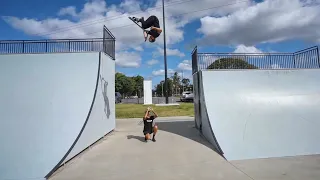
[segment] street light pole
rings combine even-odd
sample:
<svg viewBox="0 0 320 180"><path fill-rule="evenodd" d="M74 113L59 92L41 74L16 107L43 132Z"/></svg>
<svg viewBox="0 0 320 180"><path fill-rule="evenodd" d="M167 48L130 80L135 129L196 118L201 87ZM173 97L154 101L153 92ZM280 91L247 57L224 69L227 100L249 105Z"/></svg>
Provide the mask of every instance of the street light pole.
<svg viewBox="0 0 320 180"><path fill-rule="evenodd" d="M168 89L167 74L167 64L166 49L166 36L165 31L166 33L165 26L165 19L164 4L164 0L162 0L163 12L163 28L164 44L164 60L165 76L165 98L166 96L165 101L167 105L169 101L168 98Z"/></svg>

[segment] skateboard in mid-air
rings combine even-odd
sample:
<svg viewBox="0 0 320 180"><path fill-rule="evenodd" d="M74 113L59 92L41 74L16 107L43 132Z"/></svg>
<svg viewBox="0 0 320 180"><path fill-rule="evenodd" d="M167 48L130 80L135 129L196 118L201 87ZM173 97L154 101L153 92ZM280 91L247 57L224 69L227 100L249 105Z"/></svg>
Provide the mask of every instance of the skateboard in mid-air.
<svg viewBox="0 0 320 180"><path fill-rule="evenodd" d="M149 31L142 28L142 26L137 23L132 17L127 17L131 20L138 26L143 30L143 34L146 42L147 38L148 34L147 34Z"/></svg>

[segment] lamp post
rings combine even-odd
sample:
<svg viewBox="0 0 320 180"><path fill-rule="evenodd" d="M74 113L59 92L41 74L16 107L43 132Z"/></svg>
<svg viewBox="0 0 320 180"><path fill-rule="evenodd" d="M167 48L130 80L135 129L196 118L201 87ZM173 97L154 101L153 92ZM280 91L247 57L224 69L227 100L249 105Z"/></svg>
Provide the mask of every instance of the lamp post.
<svg viewBox="0 0 320 180"><path fill-rule="evenodd" d="M168 100L168 89L167 74L167 64L166 49L166 36L165 31L166 33L165 28L165 19L164 4L164 0L162 0L162 4L163 8L162 7L163 13L163 28L164 44L164 60L165 76L165 98L166 96L165 101L167 105L169 101Z"/></svg>

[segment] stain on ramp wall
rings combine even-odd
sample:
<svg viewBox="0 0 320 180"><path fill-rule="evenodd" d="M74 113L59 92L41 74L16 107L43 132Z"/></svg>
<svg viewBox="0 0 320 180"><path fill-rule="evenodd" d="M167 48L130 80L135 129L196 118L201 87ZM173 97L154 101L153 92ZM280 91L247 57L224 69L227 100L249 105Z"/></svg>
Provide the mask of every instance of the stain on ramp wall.
<svg viewBox="0 0 320 180"><path fill-rule="evenodd" d="M99 80L95 99L92 110L89 117L88 121L78 141L73 149L64 162L65 162L79 153L84 149L103 136L111 131L115 128L115 62L102 53L101 54L101 62L99 76Z"/></svg>

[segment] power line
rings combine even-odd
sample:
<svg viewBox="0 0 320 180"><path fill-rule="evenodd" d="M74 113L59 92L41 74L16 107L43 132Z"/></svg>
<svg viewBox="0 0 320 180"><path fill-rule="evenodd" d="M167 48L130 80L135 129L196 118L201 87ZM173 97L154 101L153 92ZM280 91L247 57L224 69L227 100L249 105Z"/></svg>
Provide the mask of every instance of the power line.
<svg viewBox="0 0 320 180"><path fill-rule="evenodd" d="M107 18L106 17L99 19L91 21L85 22L70 26L67 26L62 28L58 28L52 31L50 32L52 33L44 33L46 34L40 33L33 34L31 35L43 36L50 35L66 31L74 29L76 27L83 27L107 21L115 20L116 19L123 18L124 15L123 14L121 15L112 16ZM172 1L165 6L166 7L168 7L174 5L181 4L193 1L195 0L178 0L176 1ZM138 10L136 11L128 12L127 14L135 15L137 14L144 13L144 11ZM162 8L162 6L155 6L157 7L149 8L149 10L153 10Z"/></svg>
<svg viewBox="0 0 320 180"><path fill-rule="evenodd" d="M184 13L183 13L176 15L165 17L166 19L172 17L179 16L187 14L191 14L193 13L200 12L213 9L227 6L234 5L236 4L251 1L249 0L245 0L243 1L239 1L235 3L231 3L218 6L211 7L203 9L192 11ZM121 28L136 25L134 24L127 24L129 25L125 25L111 28L109 30ZM87 35L96 34L96 33L100 33L102 31L97 31L95 32L85 34ZM161 19L163 18L158 18Z"/></svg>

